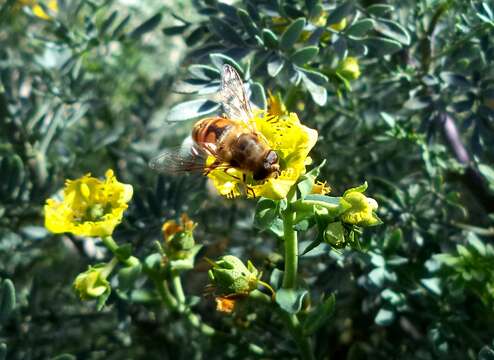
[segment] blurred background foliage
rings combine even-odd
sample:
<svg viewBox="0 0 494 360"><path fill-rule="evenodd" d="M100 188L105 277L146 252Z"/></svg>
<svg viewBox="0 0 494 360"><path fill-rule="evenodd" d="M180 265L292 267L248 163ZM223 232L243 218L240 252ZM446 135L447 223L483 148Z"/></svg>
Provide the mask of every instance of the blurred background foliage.
<svg viewBox="0 0 494 360"><path fill-rule="evenodd" d="M322 174L338 196L345 188L369 181L368 193L380 202L379 215L385 224L365 233L361 251L347 249L310 253L301 258L301 270L315 300L324 293L337 295L333 317L316 332L317 358L494 359L494 252L492 245L494 233L494 9L489 1L443 0L276 1L156 0L81 0L50 2L3 0L0 8L0 280L0 359L76 358L81 359L162 358L294 358L294 347L273 323L272 314L262 310L230 317L215 312L213 301L202 296L207 266L201 261L185 279L186 293L193 295L194 309L222 334L209 338L189 328L177 314L164 311L150 285L138 280L130 296L114 292L102 312L97 312L93 303L81 303L71 289L72 280L89 265L109 256L99 242L71 236L51 236L43 227L43 206L45 199L60 190L65 179L78 177L88 172L101 177L107 168L114 168L120 181L134 185L134 199L115 237L120 243L131 243L137 255L151 254L163 221L186 212L199 224L196 240L206 245L206 255L214 258L227 252L253 260L267 274L283 265L278 263L276 235L252 230L254 201L220 199L201 178L152 174L146 164L162 147L177 146L190 131L194 119L219 110L214 98L222 63L232 64L246 79L252 103L265 108L267 91L280 93L288 108L319 133L319 141L312 154L316 164L327 158ZM263 356L250 343L252 339L265 350ZM310 231L301 240L312 241Z"/></svg>

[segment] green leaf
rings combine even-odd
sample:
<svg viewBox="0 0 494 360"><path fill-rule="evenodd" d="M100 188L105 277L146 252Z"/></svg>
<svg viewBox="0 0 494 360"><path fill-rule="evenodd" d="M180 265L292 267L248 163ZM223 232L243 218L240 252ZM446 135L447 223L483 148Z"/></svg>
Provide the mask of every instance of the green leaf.
<svg viewBox="0 0 494 360"><path fill-rule="evenodd" d="M250 84L250 90L251 92L250 97L250 101L260 109L265 110L267 109L267 104L266 95L264 89L264 87L259 83L258 82Z"/></svg>
<svg viewBox="0 0 494 360"><path fill-rule="evenodd" d="M447 71L444 71L439 74L440 79L448 85L453 86L460 88L468 88L472 86L470 82L465 76L460 74Z"/></svg>
<svg viewBox="0 0 494 360"><path fill-rule="evenodd" d="M395 314L393 311L382 308L381 308L377 314L374 320L377 325L384 326L390 325L394 320L395 316Z"/></svg>
<svg viewBox="0 0 494 360"><path fill-rule="evenodd" d="M296 51L290 56L290 60L297 65L301 66L312 60L318 53L320 49L316 46L309 46L300 49Z"/></svg>
<svg viewBox="0 0 494 360"><path fill-rule="evenodd" d="M318 176L319 176L320 170L325 164L326 163L326 159L324 159L320 164L312 169L301 177L297 183L297 187L300 192L301 198L303 199L304 198L311 193L315 182Z"/></svg>
<svg viewBox="0 0 494 360"><path fill-rule="evenodd" d="M210 17L209 20L211 26L211 30L215 33L217 37L224 40L229 43L241 46L245 44L243 40L240 35L238 35L234 28L230 24L223 20L216 17Z"/></svg>
<svg viewBox="0 0 494 360"><path fill-rule="evenodd" d="M345 30L345 33L350 36L361 37L365 35L371 30L374 28L375 22L374 20L369 18L365 18L365 19L360 20L351 25L350 27Z"/></svg>
<svg viewBox="0 0 494 360"><path fill-rule="evenodd" d="M274 54L268 59L267 66L267 70L268 74L272 77L276 77L283 68L284 64L285 64L285 60L276 54Z"/></svg>
<svg viewBox="0 0 494 360"><path fill-rule="evenodd" d="M219 53L211 53L209 56L211 60L212 63L220 70L222 70L224 64L228 64L235 68L236 72L237 71L242 77L244 73L242 66L236 61L232 58L226 55Z"/></svg>
<svg viewBox="0 0 494 360"><path fill-rule="evenodd" d="M326 83L328 80L326 76L320 73L315 71L311 71L303 69L299 69L300 74L304 85L306 87L315 103L321 106L325 105L327 101L327 90L322 84Z"/></svg>
<svg viewBox="0 0 494 360"><path fill-rule="evenodd" d="M377 37L368 37L365 41L365 43L373 53L377 56L383 56L392 54L402 49L402 45L397 41L389 39Z"/></svg>
<svg viewBox="0 0 494 360"><path fill-rule="evenodd" d="M350 188L345 191L343 195L344 196L349 193L352 192L357 192L362 193L366 191L368 187L368 184L366 180L363 184L356 187Z"/></svg>
<svg viewBox="0 0 494 360"><path fill-rule="evenodd" d="M62 354L61 354L50 359L53 360L76 360L77 358L73 355L66 353Z"/></svg>
<svg viewBox="0 0 494 360"><path fill-rule="evenodd" d="M118 36L122 35L124 29L130 21L131 17L132 16L128 15L120 22L114 30L112 34L112 37L115 38L120 37Z"/></svg>
<svg viewBox="0 0 494 360"><path fill-rule="evenodd" d="M439 278L428 278L420 280L421 284L427 288L427 289L433 293L438 296L442 294L441 286L441 279Z"/></svg>
<svg viewBox="0 0 494 360"><path fill-rule="evenodd" d="M494 349L488 346L483 346L478 355L478 360L494 360Z"/></svg>
<svg viewBox="0 0 494 360"><path fill-rule="evenodd" d="M0 360L6 360L7 351L7 347L5 343L0 343Z"/></svg>
<svg viewBox="0 0 494 360"><path fill-rule="evenodd" d="M291 23L285 30L282 34L280 38L280 47L285 50L291 50L293 46L299 38L301 34L306 22L305 18L298 18Z"/></svg>
<svg viewBox="0 0 494 360"><path fill-rule="evenodd" d="M116 19L118 15L118 11L116 10L114 10L103 22L100 27L99 32L101 36L105 35L108 30L114 22Z"/></svg>
<svg viewBox="0 0 494 360"><path fill-rule="evenodd" d="M268 29L263 29L262 32L262 38L265 44L268 48L274 49L278 48L279 45L279 41L278 37L275 33Z"/></svg>
<svg viewBox="0 0 494 360"><path fill-rule="evenodd" d="M372 15L380 17L385 15L394 11L394 7L393 5L385 4L375 4L366 8L367 12Z"/></svg>
<svg viewBox="0 0 494 360"><path fill-rule="evenodd" d="M213 113L220 108L220 104L213 102L209 100L202 99L200 100L196 100L188 101L178 104L171 108L168 114L167 121L174 122L183 121L205 116Z"/></svg>
<svg viewBox="0 0 494 360"><path fill-rule="evenodd" d="M4 279L0 284L0 323L6 320L15 307L16 305L16 297L14 285L10 279Z"/></svg>
<svg viewBox="0 0 494 360"><path fill-rule="evenodd" d="M198 78L205 81L209 81L215 79L219 79L220 77L220 71L217 69L213 67L205 65L200 64L196 64L188 67L188 71L197 78Z"/></svg>
<svg viewBox="0 0 494 360"><path fill-rule="evenodd" d="M241 21L244 27L249 34L251 36L255 36L259 34L259 30L257 26L253 20L249 15L248 12L243 9L237 9L237 14Z"/></svg>
<svg viewBox="0 0 494 360"><path fill-rule="evenodd" d="M276 302L282 309L291 314L295 314L299 312L302 306L303 300L307 294L307 290L299 290L280 288L282 289L277 290L276 295Z"/></svg>
<svg viewBox="0 0 494 360"><path fill-rule="evenodd" d="M185 25L180 25L167 27L163 28L162 31L164 34L168 36L181 35L189 28L190 24L183 24Z"/></svg>
<svg viewBox="0 0 494 360"><path fill-rule="evenodd" d="M325 299L314 309L311 312L304 321L302 327L304 335L309 337L313 335L319 328L328 323L334 312L336 299L334 294L332 294Z"/></svg>
<svg viewBox="0 0 494 360"><path fill-rule="evenodd" d="M396 22L389 20L380 19L374 24L374 29L378 32L406 46L410 45L411 39L409 34L407 30L402 26Z"/></svg>
<svg viewBox="0 0 494 360"><path fill-rule="evenodd" d="M269 230L278 236L283 236L283 223L280 217L280 211L281 209L279 200L277 201L265 198L261 198L256 205L256 209L254 217L254 226L262 230Z"/></svg>
<svg viewBox="0 0 494 360"><path fill-rule="evenodd" d="M136 28L130 33L130 37L134 39L137 39L146 33L147 33L153 30L158 26L162 19L162 14L158 13L147 20L140 25Z"/></svg>
<svg viewBox="0 0 494 360"><path fill-rule="evenodd" d="M494 190L494 168L489 166L485 164L480 164L479 163L478 168L480 172L485 178L488 182L489 183L489 187L493 192Z"/></svg>
<svg viewBox="0 0 494 360"><path fill-rule="evenodd" d="M330 25L338 23L341 21L355 10L355 7L354 0L347 0L330 13L328 18L327 21L327 25Z"/></svg>

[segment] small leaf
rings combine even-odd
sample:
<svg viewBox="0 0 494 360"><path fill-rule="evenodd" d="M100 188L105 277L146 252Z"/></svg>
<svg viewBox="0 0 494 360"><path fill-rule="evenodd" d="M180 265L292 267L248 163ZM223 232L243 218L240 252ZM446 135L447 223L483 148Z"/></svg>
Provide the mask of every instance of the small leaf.
<svg viewBox="0 0 494 360"><path fill-rule="evenodd" d="M385 15L394 11L394 7L393 5L385 4L375 4L366 8L367 12L372 15L379 16L377 17L385 16Z"/></svg>
<svg viewBox="0 0 494 360"><path fill-rule="evenodd" d="M276 54L274 54L268 59L267 66L267 70L268 74L272 77L276 77L283 68L284 64L285 64L285 60Z"/></svg>
<svg viewBox="0 0 494 360"><path fill-rule="evenodd" d="M484 346L480 351L478 355L478 360L494 360L494 349L489 347L490 346Z"/></svg>
<svg viewBox="0 0 494 360"><path fill-rule="evenodd" d="M251 93L250 97L250 101L260 109L265 110L266 110L267 106L266 94L265 93L264 88L261 84L256 82L257 83L250 84L250 89Z"/></svg>
<svg viewBox="0 0 494 360"><path fill-rule="evenodd" d="M301 66L312 60L318 53L320 49L316 46L309 46L300 49L295 52L290 56L290 60L297 65Z"/></svg>
<svg viewBox="0 0 494 360"><path fill-rule="evenodd" d="M122 33L124 29L129 22L132 16L128 15L119 23L115 29L112 34L112 37L115 38L119 37Z"/></svg>
<svg viewBox="0 0 494 360"><path fill-rule="evenodd" d="M258 27L249 15L248 12L243 9L237 9L237 14L241 21L245 29L246 29L250 36L253 36L258 35L259 31Z"/></svg>
<svg viewBox="0 0 494 360"><path fill-rule="evenodd" d="M0 360L6 360L7 351L7 347L5 343L0 343Z"/></svg>
<svg viewBox="0 0 494 360"><path fill-rule="evenodd" d="M265 44L268 48L276 49L279 45L279 41L277 36L275 33L268 29L263 29L262 32L262 38Z"/></svg>
<svg viewBox="0 0 494 360"><path fill-rule="evenodd" d="M162 29L163 33L168 36L181 35L187 30L190 25L188 24L183 24L185 25L181 25L166 27Z"/></svg>
<svg viewBox="0 0 494 360"><path fill-rule="evenodd" d="M210 53L209 56L213 64L220 70L222 69L224 64L228 64L234 67L240 75L244 75L244 72L241 65L231 57L220 53Z"/></svg>
<svg viewBox="0 0 494 360"><path fill-rule="evenodd" d="M73 355L65 353L66 354L61 354L50 359L51 360L76 360L77 358Z"/></svg>
<svg viewBox="0 0 494 360"><path fill-rule="evenodd" d="M393 311L382 308L381 308L377 314L374 320L377 325L384 326L390 325L393 321L395 317L395 313Z"/></svg>
<svg viewBox="0 0 494 360"><path fill-rule="evenodd" d="M196 118L208 115L215 112L220 108L220 104L207 100L201 99L203 100L196 100L188 101L175 105L168 113L167 120L171 122L175 122L193 119Z"/></svg>
<svg viewBox="0 0 494 360"><path fill-rule="evenodd" d="M370 37L365 40L365 43L369 48L376 56L380 56L389 55L394 53L402 49L402 45L398 41L377 37Z"/></svg>
<svg viewBox="0 0 494 360"><path fill-rule="evenodd" d="M16 306L16 297L14 285L10 279L4 279L0 284L0 322L5 321Z"/></svg>
<svg viewBox="0 0 494 360"><path fill-rule="evenodd" d="M407 46L410 45L411 39L409 34L407 30L402 26L396 22L389 20L379 19L374 26L375 30L386 36L403 44Z"/></svg>
<svg viewBox="0 0 494 360"><path fill-rule="evenodd" d="M471 86L471 84L469 80L464 76L460 74L455 73L446 71L442 71L439 76L441 80L445 82L448 85L457 87L462 88L467 88Z"/></svg>
<svg viewBox="0 0 494 360"><path fill-rule="evenodd" d="M367 34L368 32L374 28L375 22L374 20L369 18L365 18L356 22L348 28L345 32L348 35L357 37L361 37Z"/></svg>
<svg viewBox="0 0 494 360"><path fill-rule="evenodd" d="M229 43L242 46L244 42L240 35L238 35L234 28L230 24L223 20L216 17L212 17L209 19L212 31L221 39L222 39Z"/></svg>
<svg viewBox="0 0 494 360"><path fill-rule="evenodd" d="M328 323L334 312L335 304L336 299L334 293L321 302L316 308L312 310L303 323L303 332L305 336L312 336L319 328Z"/></svg>
<svg viewBox="0 0 494 360"><path fill-rule="evenodd" d="M205 65L200 64L196 64L188 67L188 71L193 75L198 78L202 80L209 81L215 79L219 79L220 77L220 71L217 69L213 67Z"/></svg>
<svg viewBox="0 0 494 360"><path fill-rule="evenodd" d="M117 9L116 11L115 9L103 22L101 25L99 32L100 32L100 35L104 35L113 23L117 17L118 13Z"/></svg>
<svg viewBox="0 0 494 360"><path fill-rule="evenodd" d="M327 100L327 92L326 88L321 85L327 82L327 77L320 73L313 71L309 71L304 69L300 69L299 73L305 86L311 95L311 96L315 103L321 106L325 105Z"/></svg>
<svg viewBox="0 0 494 360"><path fill-rule="evenodd" d="M291 50L293 46L299 38L301 34L306 22L305 18L298 18L291 23L284 31L280 38L280 47L285 50Z"/></svg>
<svg viewBox="0 0 494 360"><path fill-rule="evenodd" d="M355 7L354 0L348 0L331 12L327 20L327 25L330 25L338 23L341 21L355 10Z"/></svg>
<svg viewBox="0 0 494 360"><path fill-rule="evenodd" d="M147 20L140 25L131 32L130 35L131 38L136 39L140 37L146 33L151 31L158 26L161 21L162 17L162 13L158 13Z"/></svg>
<svg viewBox="0 0 494 360"><path fill-rule="evenodd" d="M299 290L280 288L276 293L276 303L284 310L289 313L294 314L298 313L300 311L304 297L307 295L307 290Z"/></svg>

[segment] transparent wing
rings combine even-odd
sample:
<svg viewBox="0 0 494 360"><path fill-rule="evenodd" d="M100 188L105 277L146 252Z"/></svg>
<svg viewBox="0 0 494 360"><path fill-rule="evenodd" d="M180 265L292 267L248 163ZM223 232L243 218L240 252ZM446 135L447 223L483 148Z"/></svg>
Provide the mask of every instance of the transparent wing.
<svg viewBox="0 0 494 360"><path fill-rule="evenodd" d="M157 156L150 160L149 164L150 168L158 172L174 175L178 175L190 172L199 172L206 173L214 168L228 168L229 166L220 159L213 144L205 144L202 146L185 141L185 145L166 149ZM214 165L208 166L206 164L206 160L210 155L216 158Z"/></svg>
<svg viewBox="0 0 494 360"><path fill-rule="evenodd" d="M231 66L226 64L223 66L222 73L220 95L225 115L230 119L242 121L247 124L249 124L249 119L253 116L249 101L244 90L243 82L236 70Z"/></svg>

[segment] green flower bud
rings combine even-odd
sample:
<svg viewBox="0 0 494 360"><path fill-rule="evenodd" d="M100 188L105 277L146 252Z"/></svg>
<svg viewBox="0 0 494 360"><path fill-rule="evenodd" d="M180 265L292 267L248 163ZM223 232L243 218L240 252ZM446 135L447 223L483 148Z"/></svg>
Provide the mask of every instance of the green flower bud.
<svg viewBox="0 0 494 360"><path fill-rule="evenodd" d="M165 243L165 251L168 257L175 260L178 259L184 259L188 257L189 253L195 246L195 241L193 235L193 231L197 225L184 213L181 217L179 225L175 220L169 220L164 223L162 227L163 235Z"/></svg>
<svg viewBox="0 0 494 360"><path fill-rule="evenodd" d="M344 77L349 80L355 80L359 78L361 74L359 66L358 59L354 57L347 57L339 64L338 68L338 72Z"/></svg>
<svg viewBox="0 0 494 360"><path fill-rule="evenodd" d="M209 276L212 283L216 288L220 294L228 295L235 294L247 294L256 289L261 275L249 260L246 267L241 260L234 256L228 255L222 257L219 261L213 263L213 267L209 271Z"/></svg>
<svg viewBox="0 0 494 360"><path fill-rule="evenodd" d="M342 199L352 206L344 213L340 216L343 222L360 226L371 226L378 225L382 223L375 213L374 211L378 209L378 204L374 199L366 197L362 192L366 189L354 188L356 189L351 189L345 192Z"/></svg>
<svg viewBox="0 0 494 360"><path fill-rule="evenodd" d="M101 297L101 296L110 294L111 288L110 284L106 279L114 266L113 262L108 264L102 264L92 267L90 266L87 271L79 274L76 278L73 284L74 289L82 300L89 300Z"/></svg>
<svg viewBox="0 0 494 360"><path fill-rule="evenodd" d="M341 222L335 222L328 224L323 234L324 238L324 241L332 246L337 249L344 248L346 245L345 230Z"/></svg>

